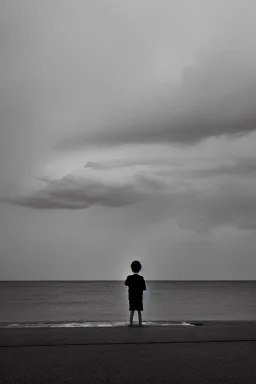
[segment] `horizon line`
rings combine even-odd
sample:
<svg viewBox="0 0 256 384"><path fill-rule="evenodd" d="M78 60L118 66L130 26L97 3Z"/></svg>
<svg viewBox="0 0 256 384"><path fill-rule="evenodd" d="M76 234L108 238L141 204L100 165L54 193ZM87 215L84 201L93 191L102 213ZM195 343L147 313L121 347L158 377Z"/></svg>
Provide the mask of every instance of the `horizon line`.
<svg viewBox="0 0 256 384"><path fill-rule="evenodd" d="M70 280L65 279L57 280L59 279L53 280L55 279L42 279L30 280L20 279L18 280L0 280L0 283L5 282L123 282L125 279L89 279L80 280L68 279ZM180 279L146 279L146 281L150 282L204 282L248 282L248 281L252 282L256 282L256 279L184 279L186 280Z"/></svg>

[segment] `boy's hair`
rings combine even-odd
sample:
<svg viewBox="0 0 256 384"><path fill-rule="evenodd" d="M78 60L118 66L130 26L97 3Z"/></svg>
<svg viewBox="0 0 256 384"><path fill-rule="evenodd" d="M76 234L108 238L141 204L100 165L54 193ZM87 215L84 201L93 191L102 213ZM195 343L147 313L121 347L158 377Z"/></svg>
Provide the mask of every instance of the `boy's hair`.
<svg viewBox="0 0 256 384"><path fill-rule="evenodd" d="M134 273L138 273L141 269L142 267L140 262L138 261L133 261L131 264L131 268Z"/></svg>

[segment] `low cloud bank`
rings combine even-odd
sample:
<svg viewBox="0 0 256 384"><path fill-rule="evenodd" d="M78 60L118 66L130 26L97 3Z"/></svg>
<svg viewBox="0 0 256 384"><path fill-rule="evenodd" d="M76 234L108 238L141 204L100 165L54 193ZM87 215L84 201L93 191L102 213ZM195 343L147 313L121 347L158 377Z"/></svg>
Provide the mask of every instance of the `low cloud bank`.
<svg viewBox="0 0 256 384"><path fill-rule="evenodd" d="M160 172L157 167L147 171L127 171L123 168L118 170L86 169L81 174L70 174L58 179L43 179L43 186L20 196L6 199L4 201L13 204L40 210L61 209L87 209L94 206L100 206L114 208L130 206L127 214L135 215L141 223L164 221L171 218L176 224L185 229L192 229L196 231L207 231L219 226L230 226L245 230L251 230L256 229L256 195L252 182L249 184L247 179L240 179L241 172L245 172L247 165L249 173L255 171L255 165L253 159L242 160L232 165L201 171L194 178L191 170L191 178L188 171L185 177L176 178L174 173L165 174ZM224 172L238 173L238 180L228 178L226 182L219 182L218 176L222 176ZM209 185L209 176L214 178ZM93 167L98 167L94 162Z"/></svg>

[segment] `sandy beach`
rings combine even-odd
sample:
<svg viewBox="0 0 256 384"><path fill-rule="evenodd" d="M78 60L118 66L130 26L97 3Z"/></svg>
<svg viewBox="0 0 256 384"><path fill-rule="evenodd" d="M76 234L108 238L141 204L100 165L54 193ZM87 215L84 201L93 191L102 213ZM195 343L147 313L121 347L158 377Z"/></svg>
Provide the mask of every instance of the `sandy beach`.
<svg viewBox="0 0 256 384"><path fill-rule="evenodd" d="M14 383L121 383L195 383L199 384L208 383L248 384L255 383L256 377L255 357L256 353L256 322L204 322L194 327L171 326L167 327L126 327L100 328L96 327L88 328L54 328L0 329L0 381L7 384Z"/></svg>

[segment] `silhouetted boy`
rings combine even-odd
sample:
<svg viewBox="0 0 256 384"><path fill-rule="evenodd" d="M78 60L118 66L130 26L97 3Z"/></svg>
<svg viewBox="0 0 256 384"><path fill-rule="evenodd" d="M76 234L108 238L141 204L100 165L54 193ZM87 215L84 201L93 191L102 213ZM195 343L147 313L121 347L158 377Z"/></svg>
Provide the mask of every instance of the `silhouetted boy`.
<svg viewBox="0 0 256 384"><path fill-rule="evenodd" d="M131 269L134 274L132 275L127 276L127 278L125 282L125 285L129 287L129 302L130 318L130 322L129 326L133 326L133 321L134 311L138 311L139 326L142 326L142 318L141 311L143 311L143 291L146 290L146 286L144 278L140 275L138 274L142 267L139 261L133 261L131 264Z"/></svg>

